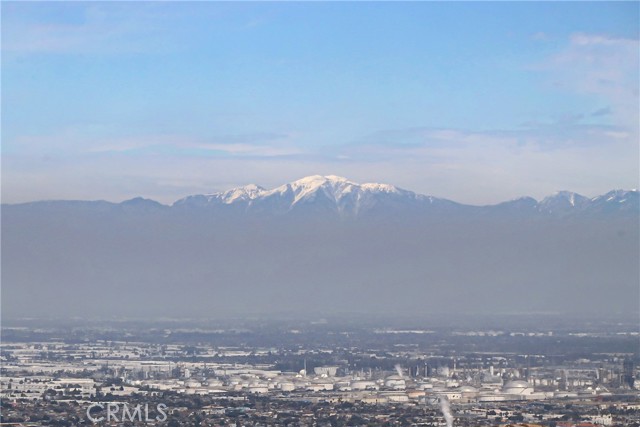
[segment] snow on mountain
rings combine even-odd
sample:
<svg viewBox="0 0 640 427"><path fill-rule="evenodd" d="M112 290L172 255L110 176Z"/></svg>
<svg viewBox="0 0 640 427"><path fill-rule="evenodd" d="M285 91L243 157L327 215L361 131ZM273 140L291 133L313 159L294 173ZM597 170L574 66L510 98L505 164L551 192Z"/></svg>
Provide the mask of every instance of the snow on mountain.
<svg viewBox="0 0 640 427"><path fill-rule="evenodd" d="M603 195L592 198L589 203L591 211L602 213L617 211L636 213L640 212L640 196L638 190L623 190L619 189L617 190L613 190Z"/></svg>
<svg viewBox="0 0 640 427"><path fill-rule="evenodd" d="M538 204L538 210L545 213L554 214L564 214L581 210L589 204L590 199L577 193L566 191L559 191L552 195L545 198L540 202Z"/></svg>
<svg viewBox="0 0 640 427"><path fill-rule="evenodd" d="M227 205L240 202L246 202L255 199L264 193L266 189L254 184L250 184L245 186L236 188L222 192L205 195L196 195L188 196L173 203L173 206L204 206L220 204L227 204Z"/></svg>
<svg viewBox="0 0 640 427"><path fill-rule="evenodd" d="M522 197L493 205L475 206L457 203L450 200L420 194L383 183L356 183L345 178L333 175L313 175L270 189L251 184L220 192L185 197L168 206L140 197L118 203L102 201L43 201L12 205L17 209L29 212L37 210L86 212L95 211L107 212L113 210L135 214L143 212L154 212L201 213L206 216L251 214L257 217L296 214L301 218L307 215L350 218L366 216L387 217L412 215L427 216L434 218L457 218L461 219L483 217L506 218L530 218L536 216L566 218L591 216L636 215L640 212L640 200L638 190L614 190L591 199L573 192L561 191L544 198L539 202L530 197ZM2 205L5 209L11 205Z"/></svg>
<svg viewBox="0 0 640 427"><path fill-rule="evenodd" d="M254 213L278 215L293 212L333 213L342 216L357 216L369 213L412 211L439 213L445 216L462 214L505 215L548 215L564 217L592 213L623 212L639 212L638 190L614 190L604 195L590 199L580 194L568 191L560 191L543 199L539 202L530 197L524 197L489 206L472 206L460 204L447 200L419 194L387 184L377 183L358 184L343 177L332 175L325 176L313 175L267 190L257 185L252 184L213 194L190 196L175 202L173 206L193 207L216 207Z"/></svg>
<svg viewBox="0 0 640 427"><path fill-rule="evenodd" d="M261 196L265 191L265 189L257 185L253 184L250 184L245 186L233 189L226 191L219 195L219 199L222 203L227 204L234 203L240 201L244 202L248 201L253 200Z"/></svg>
<svg viewBox="0 0 640 427"><path fill-rule="evenodd" d="M324 196L338 204L341 200L355 196L361 197L365 194L383 193L388 194L415 194L407 191L401 190L391 185L372 183L358 184L348 180L346 178L333 175L325 176L315 175L300 179L291 183L283 185L265 193L266 197L278 194L283 195L291 192L294 195L293 204L310 199L315 198L318 192L322 192Z"/></svg>
<svg viewBox="0 0 640 427"><path fill-rule="evenodd" d="M248 211L280 213L310 209L334 212L340 215L356 215L371 209L375 206L383 206L405 204L409 205L422 203L433 204L440 200L435 198L421 195L386 184L374 183L359 184L342 177L331 175L327 176L313 175L267 190L254 184L214 194L190 196L175 202L173 206L196 206L241 205Z"/></svg>
<svg viewBox="0 0 640 427"><path fill-rule="evenodd" d="M595 203L607 202L624 203L632 203L638 199L638 190L634 189L628 190L617 189L600 196L594 197L591 201Z"/></svg>

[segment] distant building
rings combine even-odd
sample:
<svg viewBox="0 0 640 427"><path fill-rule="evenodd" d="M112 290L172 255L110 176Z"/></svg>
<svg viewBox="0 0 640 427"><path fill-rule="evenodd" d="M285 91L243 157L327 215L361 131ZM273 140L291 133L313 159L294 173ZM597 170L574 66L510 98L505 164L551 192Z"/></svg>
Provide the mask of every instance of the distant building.
<svg viewBox="0 0 640 427"><path fill-rule="evenodd" d="M628 358L623 361L623 383L630 388L634 388L635 378L634 374L635 372L635 365L633 359Z"/></svg>

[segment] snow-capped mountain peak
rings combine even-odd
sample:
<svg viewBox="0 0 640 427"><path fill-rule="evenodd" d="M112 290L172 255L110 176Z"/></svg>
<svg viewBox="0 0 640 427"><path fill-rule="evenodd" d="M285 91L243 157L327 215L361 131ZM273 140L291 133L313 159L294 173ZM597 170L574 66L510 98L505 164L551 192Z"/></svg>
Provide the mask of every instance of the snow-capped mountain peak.
<svg viewBox="0 0 640 427"><path fill-rule="evenodd" d="M640 196L638 190L623 190L619 189L617 190L613 190L603 195L595 197L590 200L590 204L595 209L599 211L604 211L619 210L631 212L636 212L640 210Z"/></svg>
<svg viewBox="0 0 640 427"><path fill-rule="evenodd" d="M628 190L616 189L609 192L603 195L593 198L592 201L598 201L604 199L608 201L622 201L626 199L630 196L637 196L638 191L634 189L635 190Z"/></svg>
<svg viewBox="0 0 640 427"><path fill-rule="evenodd" d="M575 210L573 209L580 209L589 203L589 198L573 192L567 191L559 191L545 198L539 203L539 210L548 213L562 213Z"/></svg>
<svg viewBox="0 0 640 427"><path fill-rule="evenodd" d="M251 184L229 190L228 190L220 194L219 197L223 203L228 204L233 203L237 201L246 201L253 200L263 195L266 190L262 187L255 184Z"/></svg>
<svg viewBox="0 0 640 427"><path fill-rule="evenodd" d="M372 183L359 184L342 177L334 175L323 176L319 175L312 175L281 186L265 193L265 196L271 196L277 194L293 194L292 206L293 205L307 201L315 200L318 196L324 197L339 205L343 199L352 198L359 200L363 198L365 194L379 194L399 193L399 190L394 186L386 184Z"/></svg>
<svg viewBox="0 0 640 427"><path fill-rule="evenodd" d="M343 177L334 175L312 175L293 181L270 190L265 189L254 184L208 195L191 196L178 201L173 205L242 205L246 210L255 208L261 211L274 210L278 212L285 212L314 203L320 209L333 211L343 215L357 214L378 205L392 203L413 203L417 200L425 200L432 203L438 199L421 196L409 191L402 190L390 184L372 183L358 184Z"/></svg>
<svg viewBox="0 0 640 427"><path fill-rule="evenodd" d="M565 200L569 202L572 206L576 206L576 204L581 202L582 201L587 199L587 198L576 193L568 191L560 191L555 194L555 198L560 198Z"/></svg>
<svg viewBox="0 0 640 427"><path fill-rule="evenodd" d="M370 183L361 184L361 188L366 191L376 192L391 193L398 193L401 191L397 187L388 184Z"/></svg>

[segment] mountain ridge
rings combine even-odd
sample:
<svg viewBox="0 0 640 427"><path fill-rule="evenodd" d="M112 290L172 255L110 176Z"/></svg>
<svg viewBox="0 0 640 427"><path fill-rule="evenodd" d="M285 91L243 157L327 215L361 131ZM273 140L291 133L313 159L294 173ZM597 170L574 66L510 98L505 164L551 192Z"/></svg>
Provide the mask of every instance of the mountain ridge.
<svg viewBox="0 0 640 427"><path fill-rule="evenodd" d="M214 193L189 195L166 205L150 199L137 197L120 202L64 200L38 201L14 204L3 204L3 206L55 205L64 204L87 207L93 204L105 206L119 206L129 210L142 209L230 211L237 213L246 213L283 215L296 212L332 213L342 217L355 217L379 211L402 211L460 213L487 213L545 215L552 216L569 216L580 214L640 213L640 201L638 190L615 189L601 195L590 198L574 192L563 190L539 200L526 196L490 205L470 205L406 190L390 184L374 183L357 183L336 175L312 175L279 186L272 189L267 189L256 184L250 184Z"/></svg>

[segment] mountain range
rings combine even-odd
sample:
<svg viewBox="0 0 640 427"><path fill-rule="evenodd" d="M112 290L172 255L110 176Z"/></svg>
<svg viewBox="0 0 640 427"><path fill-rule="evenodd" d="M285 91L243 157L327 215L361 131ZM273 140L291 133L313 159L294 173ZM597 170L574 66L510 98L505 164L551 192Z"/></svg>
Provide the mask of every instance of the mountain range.
<svg viewBox="0 0 640 427"><path fill-rule="evenodd" d="M180 212L201 211L213 214L254 214L279 216L297 214L319 214L344 218L365 217L380 214L440 214L445 216L506 214L528 216L534 215L559 217L606 214L638 214L640 210L640 198L637 190L613 190L603 195L591 198L567 191L560 191L539 201L529 197L524 197L493 205L479 206L466 205L449 200L420 194L387 184L371 183L359 184L338 176L324 176L317 175L306 177L269 190L254 184L210 194L192 195L181 199L169 206L151 200L138 197L121 203L62 201L33 202L22 205L31 207L76 206L103 208L116 205L131 210L171 210Z"/></svg>

